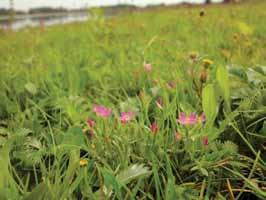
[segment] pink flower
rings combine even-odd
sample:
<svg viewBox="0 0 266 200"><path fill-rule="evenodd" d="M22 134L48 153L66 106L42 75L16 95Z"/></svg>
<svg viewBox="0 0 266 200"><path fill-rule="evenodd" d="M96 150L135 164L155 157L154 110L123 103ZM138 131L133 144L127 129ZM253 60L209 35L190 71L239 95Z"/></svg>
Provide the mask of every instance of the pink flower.
<svg viewBox="0 0 266 200"><path fill-rule="evenodd" d="M106 118L104 117L109 117L111 115L112 111L112 110L103 106L99 105L96 105L93 107L93 111L97 114L95 115L103 117Z"/></svg>
<svg viewBox="0 0 266 200"><path fill-rule="evenodd" d="M197 121L197 115L195 113L191 113L190 116L187 117L187 120L188 124L195 124Z"/></svg>
<svg viewBox="0 0 266 200"><path fill-rule="evenodd" d="M187 115L183 112L182 111L179 115L179 117L178 122L183 125L192 125L197 123L197 117L195 113L191 113L189 116L185 116Z"/></svg>
<svg viewBox="0 0 266 200"><path fill-rule="evenodd" d="M144 63L144 70L147 72L151 72L152 70L152 65L148 63Z"/></svg>
<svg viewBox="0 0 266 200"><path fill-rule="evenodd" d="M95 125L95 121L92 119L88 119L87 122L88 127L91 129L93 129L94 125Z"/></svg>
<svg viewBox="0 0 266 200"><path fill-rule="evenodd" d="M156 135L158 131L158 126L156 122L154 121L151 125L150 127L151 131L154 135Z"/></svg>
<svg viewBox="0 0 266 200"><path fill-rule="evenodd" d="M205 136L202 141L204 146L207 146L209 143L208 137L206 136Z"/></svg>
<svg viewBox="0 0 266 200"><path fill-rule="evenodd" d="M120 122L122 123L126 123L130 121L135 117L135 113L133 112L122 112L120 118Z"/></svg>
<svg viewBox="0 0 266 200"><path fill-rule="evenodd" d="M156 101L156 106L157 104L158 108L163 109L163 101L162 97L159 97Z"/></svg>

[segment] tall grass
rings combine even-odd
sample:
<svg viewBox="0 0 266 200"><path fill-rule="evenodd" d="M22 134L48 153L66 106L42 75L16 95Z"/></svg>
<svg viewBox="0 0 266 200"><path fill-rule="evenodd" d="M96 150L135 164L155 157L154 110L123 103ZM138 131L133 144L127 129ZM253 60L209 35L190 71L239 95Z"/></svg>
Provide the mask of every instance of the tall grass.
<svg viewBox="0 0 266 200"><path fill-rule="evenodd" d="M174 8L165 8L133 13L107 19L99 17L84 23L47 27L43 30L27 28L17 32L1 32L0 43L0 199L177 199L266 199L265 180L266 94L265 90L266 58L265 16L266 2L253 3ZM181 112L188 113L206 114L206 122L193 125L182 125L177 119ZM104 119L92 112L95 105L103 105L112 109L112 115ZM124 124L119 121L120 113L132 111L136 114L133 120ZM144 63L151 63L153 68L149 72L143 68ZM95 121L93 129L86 124L88 118ZM158 125L158 132L151 128L152 124Z"/></svg>

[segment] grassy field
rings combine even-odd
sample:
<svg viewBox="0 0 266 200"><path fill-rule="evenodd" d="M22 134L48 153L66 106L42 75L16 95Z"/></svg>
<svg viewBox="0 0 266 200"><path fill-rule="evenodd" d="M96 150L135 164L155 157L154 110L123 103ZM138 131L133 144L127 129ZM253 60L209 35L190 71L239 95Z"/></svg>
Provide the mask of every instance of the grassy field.
<svg viewBox="0 0 266 200"><path fill-rule="evenodd" d="M184 200L201 199L240 199L266 199L265 159L266 135L266 1L257 1L252 3L154 9L143 12L126 13L107 19L100 15L100 11L94 10L95 18L87 22L58 26L22 30L18 32L0 32L0 199L16 200L117 199L123 200L146 199Z"/></svg>

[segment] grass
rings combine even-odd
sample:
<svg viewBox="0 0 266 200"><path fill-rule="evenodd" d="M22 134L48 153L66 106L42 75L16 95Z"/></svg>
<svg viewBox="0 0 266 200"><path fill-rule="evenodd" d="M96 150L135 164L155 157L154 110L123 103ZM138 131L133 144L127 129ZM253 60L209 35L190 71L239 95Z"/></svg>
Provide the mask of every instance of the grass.
<svg viewBox="0 0 266 200"><path fill-rule="evenodd" d="M16 32L0 32L0 199L149 199L266 199L265 165L266 111L265 75L266 71L266 35L265 15L266 4L263 0L251 3L173 8L154 9L143 12L136 12L106 19L100 15L88 22L34 29L29 28ZM201 114L205 113L207 122L191 125L182 125L177 119L181 112ZM103 105L113 110L111 116L102 118L92 110L95 105ZM120 112L134 111L135 116L132 121L122 124L119 120ZM143 63L151 63L153 68L150 72L144 69ZM93 127L87 124L87 118L95 122Z"/></svg>

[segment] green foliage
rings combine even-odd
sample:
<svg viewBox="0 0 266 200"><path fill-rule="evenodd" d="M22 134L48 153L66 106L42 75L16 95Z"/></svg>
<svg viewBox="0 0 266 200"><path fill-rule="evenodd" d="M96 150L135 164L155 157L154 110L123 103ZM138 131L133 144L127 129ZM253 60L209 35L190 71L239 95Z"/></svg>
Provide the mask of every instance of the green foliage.
<svg viewBox="0 0 266 200"><path fill-rule="evenodd" d="M202 104L203 110L206 116L207 122L208 124L212 125L216 117L218 110L218 104L216 95L214 85L212 84L207 84L209 85L205 86L202 92Z"/></svg>
<svg viewBox="0 0 266 200"><path fill-rule="evenodd" d="M218 82L218 84L221 90L222 95L226 103L227 109L230 109L230 90L229 75L227 69L224 67L218 67L216 74L216 78Z"/></svg>
<svg viewBox="0 0 266 200"><path fill-rule="evenodd" d="M265 178L266 100L265 13L266 5L264 1L221 6L168 8L155 9L147 12L135 12L116 17L106 18L101 10L95 9L91 11L91 20L83 23L76 23L60 26L46 27L41 30L34 28L26 28L17 32L0 32L0 199L121 199L125 200L142 199L230 199L230 188L236 199L265 198ZM103 105L112 109L112 115L107 118L102 118L93 112L93 105ZM183 125L177 119L181 111L187 114L196 113L195 124ZM133 111L135 115L134 119L127 123L121 123L119 119L121 112ZM143 69L143 63L151 63L152 69L149 73ZM151 123L156 123L159 129L156 133L151 131ZM96 121L94 125L87 124L88 119ZM206 116L206 122L201 114L203 111Z"/></svg>

